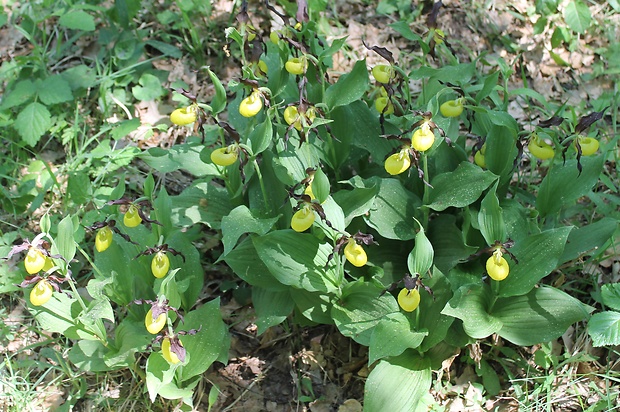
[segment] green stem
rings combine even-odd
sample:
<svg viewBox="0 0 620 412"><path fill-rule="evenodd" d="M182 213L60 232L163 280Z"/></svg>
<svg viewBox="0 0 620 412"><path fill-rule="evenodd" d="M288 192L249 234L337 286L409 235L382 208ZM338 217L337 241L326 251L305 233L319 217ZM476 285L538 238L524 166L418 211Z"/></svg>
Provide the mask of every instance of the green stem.
<svg viewBox="0 0 620 412"><path fill-rule="evenodd" d="M259 183L263 197L266 212L271 212L271 209L268 200L267 192L265 187L264 182L262 175L262 173L256 160L256 158L255 157L252 161L259 180Z"/></svg>
<svg viewBox="0 0 620 412"><path fill-rule="evenodd" d="M105 329L103 323L101 319L97 319L96 324L100 331L91 331L95 333L100 339L103 344L107 347L108 343L106 339L105 333ZM67 276L67 279L71 288L73 292L80 304L84 313L88 310L82 298L79 294L71 277ZM103 277L102 273L94 263L90 257L80 246L76 244L77 249L85 258L89 263L93 269L96 273Z"/></svg>
<svg viewBox="0 0 620 412"><path fill-rule="evenodd" d="M420 320L420 315L421 311L419 306L418 306L415 311L415 325L416 331L419 330Z"/></svg>
<svg viewBox="0 0 620 412"><path fill-rule="evenodd" d="M429 203L430 192L430 188L427 184L423 182L424 191L423 194L423 219L422 224L425 230L427 227L429 216L429 209L427 206ZM422 152L422 161L423 177L425 181L429 182L428 171L428 160L426 152Z"/></svg>
<svg viewBox="0 0 620 412"><path fill-rule="evenodd" d="M91 266L96 273L102 277L104 276L103 274L98 268L87 253L78 245L75 246L77 246L77 250L81 253Z"/></svg>
<svg viewBox="0 0 620 412"><path fill-rule="evenodd" d="M499 281L496 281L492 279L490 280L493 293L493 294L490 305L488 310L489 314L492 310L499 296Z"/></svg>

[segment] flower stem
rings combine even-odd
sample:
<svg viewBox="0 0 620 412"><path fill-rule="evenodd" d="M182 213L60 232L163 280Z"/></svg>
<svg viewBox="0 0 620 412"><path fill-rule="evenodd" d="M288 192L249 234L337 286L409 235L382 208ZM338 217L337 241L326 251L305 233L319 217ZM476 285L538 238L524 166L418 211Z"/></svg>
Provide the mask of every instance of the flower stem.
<svg viewBox="0 0 620 412"><path fill-rule="evenodd" d="M423 182L423 186L424 190L423 195L423 208L422 206L423 213L423 217L422 224L425 230L426 230L428 222L429 216L429 208L425 206L427 206L429 202L430 192L430 188L427 184ZM426 152L423 152L421 160L422 160L423 177L424 181L429 181L428 174L428 160Z"/></svg>
<svg viewBox="0 0 620 412"><path fill-rule="evenodd" d="M271 212L271 209L268 200L267 192L265 187L264 182L262 175L262 173L256 160L256 158L255 157L252 161L259 180L259 183L263 197L266 212Z"/></svg>

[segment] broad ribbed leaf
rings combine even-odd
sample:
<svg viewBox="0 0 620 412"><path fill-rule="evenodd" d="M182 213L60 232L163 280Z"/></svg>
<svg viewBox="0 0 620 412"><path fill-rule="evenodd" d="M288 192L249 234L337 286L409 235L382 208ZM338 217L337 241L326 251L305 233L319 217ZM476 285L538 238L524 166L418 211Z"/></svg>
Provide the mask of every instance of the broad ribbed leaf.
<svg viewBox="0 0 620 412"><path fill-rule="evenodd" d="M436 217L430 222L428 230L428 237L433 246L434 252L434 263L437 268L446 273L456 266L456 264L466 259L472 254L476 252L477 248L465 244L463 237L463 233L456 225L456 219L454 215L443 214Z"/></svg>
<svg viewBox="0 0 620 412"><path fill-rule="evenodd" d="M380 361L370 374L365 384L364 397L364 412L386 411L393 412L408 412L415 411L420 401L430 390L432 375L429 359L423 359L412 351L408 351L398 357Z"/></svg>
<svg viewBox="0 0 620 412"><path fill-rule="evenodd" d="M441 313L447 315L463 320L463 327L466 333L470 336L477 339L481 339L499 331L502 327L502 321L487 312L492 300L492 294L487 284L464 285L456 291L453 298L447 303Z"/></svg>
<svg viewBox="0 0 620 412"><path fill-rule="evenodd" d="M421 224L419 230L415 237L415 244L413 249L408 256L407 263L410 274L414 275L419 274L424 277L431 267L433 263L434 253L433 246L428 239Z"/></svg>
<svg viewBox="0 0 620 412"><path fill-rule="evenodd" d="M372 364L378 359L390 356L396 356L401 354L408 348L417 348L421 343L428 332L424 333L415 332L411 331L410 323L407 317L399 311L388 315L377 324L373 330L370 341L368 364Z"/></svg>
<svg viewBox="0 0 620 412"><path fill-rule="evenodd" d="M288 288L276 280L267 267L260 258L250 237L247 237L229 253L226 256L225 261L228 265L235 273L239 277L250 285L270 290L284 290Z"/></svg>
<svg viewBox="0 0 620 412"><path fill-rule="evenodd" d="M493 188L486 194L481 203L481 207L478 216L478 221L480 228L480 230L488 245L493 245L497 241L505 242L506 231L501 208L496 193L497 181Z"/></svg>
<svg viewBox="0 0 620 412"><path fill-rule="evenodd" d="M326 268L327 258L333 251L333 247L322 243L313 235L295 232L291 230L282 230L272 232L264 236L252 237L253 243L259 256L274 277L283 284L311 291L318 291L327 292L335 289L332 269Z"/></svg>
<svg viewBox="0 0 620 412"><path fill-rule="evenodd" d="M257 287L252 287L252 300L257 316L256 324L258 328L257 333L260 335L271 326L277 325L284 321L293 309L295 304L288 290L280 291L269 290Z"/></svg>
<svg viewBox="0 0 620 412"><path fill-rule="evenodd" d="M271 120L268 116L263 123L261 123L253 129L248 138L252 149L253 155L255 156L261 153L267 149L270 145L272 141L273 134L273 130Z"/></svg>
<svg viewBox="0 0 620 412"><path fill-rule="evenodd" d="M350 72L341 76L338 81L327 89L325 95L325 102L330 110L338 106L344 106L356 101L360 100L367 90L369 81L368 77L368 73L365 60L359 60Z"/></svg>
<svg viewBox="0 0 620 412"><path fill-rule="evenodd" d="M182 169L186 170L195 176L214 175L218 175L219 173L216 167L211 163L205 163L200 158L200 154L204 146L200 145L180 144L182 145L175 145L167 149L153 148L143 152L140 156L148 165L161 173L167 173Z"/></svg>
<svg viewBox="0 0 620 412"><path fill-rule="evenodd" d="M352 190L341 190L333 195L334 200L339 204L343 211L345 219L345 228L355 217L365 215L371 208L376 195L378 192L378 186L374 186L369 188L355 188Z"/></svg>
<svg viewBox="0 0 620 412"><path fill-rule="evenodd" d="M574 159L567 160L564 164L556 164L542 181L536 202L536 208L542 217L558 212L563 206L571 203L580 197L586 195L596 183L602 170L604 160L604 156L598 156L594 157L582 157L581 162L583 169L580 175L577 166L577 161Z"/></svg>
<svg viewBox="0 0 620 412"><path fill-rule="evenodd" d="M214 114L217 114L221 112L225 109L227 100L226 92L221 82L214 72L207 68L208 73L213 84L215 89L215 95L211 102L211 106Z"/></svg>
<svg viewBox="0 0 620 412"><path fill-rule="evenodd" d="M28 304L29 310L37 320L43 330L50 332L59 333L71 339L78 339L97 340L97 338L92 332L87 330L77 319L82 311L82 308L76 298L69 298L66 294L55 292L52 297L45 305L36 307Z"/></svg>
<svg viewBox="0 0 620 412"><path fill-rule="evenodd" d="M227 327L222 320L220 309L220 300L217 298L188 313L185 317L183 324L183 330L189 330L194 329L199 331L193 335L185 335L180 338L190 358L189 362L183 366L179 375L180 381L185 381L198 375L206 371L213 362L217 360L223 362L227 361L227 356L230 340Z"/></svg>
<svg viewBox="0 0 620 412"><path fill-rule="evenodd" d="M381 295L383 290L369 283L354 283L347 286L340 301L335 302L331 311L332 317L336 325L342 334L353 339L360 344L368 346L370 343L374 328L380 321L390 314L399 312L399 307L394 297L388 293Z"/></svg>
<svg viewBox="0 0 620 412"><path fill-rule="evenodd" d="M494 174L468 162L462 162L455 171L441 174L431 181L432 188L430 194L430 203L428 207L436 211L442 211L450 207L464 207L476 201L480 196L498 177Z"/></svg>
<svg viewBox="0 0 620 412"><path fill-rule="evenodd" d="M590 251L603 247L612 237L618 226L618 220L613 218L604 218L596 222L578 228L574 228L570 233L564 250L559 260L560 264L573 260Z"/></svg>
<svg viewBox="0 0 620 412"><path fill-rule="evenodd" d="M572 227L564 227L546 231L539 234L528 237L517 242L510 250L516 257L520 263L516 264L509 259L510 269L510 273L506 279L500 282L499 295L503 297L520 295L528 293L540 280L556 269L559 263L559 259L564 249L567 239Z"/></svg>
<svg viewBox="0 0 620 412"><path fill-rule="evenodd" d="M234 247L241 236L246 233L255 233L259 235L264 235L270 230L277 221L279 217L263 219L255 216L245 205L241 205L232 210L228 215L222 218L221 228L223 237L222 242L224 247L224 251L220 259L227 255Z"/></svg>
<svg viewBox="0 0 620 412"><path fill-rule="evenodd" d="M413 218L421 202L417 196L403 187L400 181L396 179L380 179L379 191L375 198L374 203L365 219L368 225L374 228L384 237L391 239L407 240L415 238L417 226Z"/></svg>
<svg viewBox="0 0 620 412"><path fill-rule="evenodd" d="M214 229L220 229L222 219L230 213L233 208L226 189L207 182L201 182L192 185L184 190L180 195L171 197L171 218L174 224L183 227L191 226L196 223L203 223Z"/></svg>
<svg viewBox="0 0 620 412"><path fill-rule="evenodd" d="M497 333L503 338L517 345L528 346L552 340L561 336L571 324L586 318L593 309L565 293L552 287L542 286L525 295L498 299L495 303L491 315L500 321L503 325Z"/></svg>

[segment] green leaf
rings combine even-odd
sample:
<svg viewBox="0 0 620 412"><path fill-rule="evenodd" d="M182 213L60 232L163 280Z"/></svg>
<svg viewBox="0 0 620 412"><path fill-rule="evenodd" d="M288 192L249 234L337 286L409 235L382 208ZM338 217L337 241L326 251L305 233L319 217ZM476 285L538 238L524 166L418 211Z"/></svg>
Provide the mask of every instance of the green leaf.
<svg viewBox="0 0 620 412"><path fill-rule="evenodd" d="M149 73L143 73L139 80L139 85L132 87L132 93L135 98L140 101L145 101L154 100L160 97L165 94L165 90L162 86L159 78Z"/></svg>
<svg viewBox="0 0 620 412"><path fill-rule="evenodd" d="M37 320L43 330L62 334L68 338L73 339L77 339L98 340L91 331L87 330L83 324L78 321L82 308L76 298L69 298L65 293L54 293L51 299L45 305L37 307L33 306L28 302L28 306L30 311Z"/></svg>
<svg viewBox="0 0 620 412"><path fill-rule="evenodd" d="M620 345L620 313L609 311L603 311L592 316L588 322L588 332L592 340L592 343L594 347Z"/></svg>
<svg viewBox="0 0 620 412"><path fill-rule="evenodd" d="M488 114L492 123L486 135L486 144L485 161L488 171L500 177L500 187L513 177L514 161L517 155L516 138L516 131L518 127L513 117L505 112L489 112ZM508 123L501 126L494 123L499 121Z"/></svg>
<svg viewBox="0 0 620 412"><path fill-rule="evenodd" d="M139 156L147 164L161 173L168 173L181 169L186 170L195 176L202 176L209 175L218 176L219 172L213 164L203 162L200 158L200 153L205 146L188 143L175 145L167 149L155 147L145 151Z"/></svg>
<svg viewBox="0 0 620 412"><path fill-rule="evenodd" d="M87 204L92 198L93 192L89 174L82 172L71 172L68 174L67 189L68 198L77 205Z"/></svg>
<svg viewBox="0 0 620 412"><path fill-rule="evenodd" d="M279 217L269 218L264 219L255 217L250 210L245 205L241 205L231 211L228 215L223 217L221 227L223 237L222 242L224 247L224 251L220 259L227 255L234 247L241 236L246 233L255 233L259 235L265 235L272 227L278 221Z"/></svg>
<svg viewBox="0 0 620 412"><path fill-rule="evenodd" d="M349 225L352 220L356 217L365 215L369 211L373 204L375 197L378 192L378 186L373 186L368 188L355 188L352 190L341 190L333 194L334 201L339 204L343 211L345 219L345 227Z"/></svg>
<svg viewBox="0 0 620 412"><path fill-rule="evenodd" d="M502 327L502 322L495 316L489 314L488 310L493 299L489 286L486 284L471 284L460 287L455 293L454 296L446 305L441 313L445 315L451 316L462 320L464 329L467 334L473 338L477 339L481 339L499 331Z"/></svg>
<svg viewBox="0 0 620 412"><path fill-rule="evenodd" d="M330 194L330 186L329 179L320 167L315 171L313 180L311 185L312 191L318 202L322 203L326 201Z"/></svg>
<svg viewBox="0 0 620 412"><path fill-rule="evenodd" d="M31 146L35 146L43 135L52 125L51 115L47 108L40 103L32 102L25 107L18 115L13 127L15 127L25 143Z"/></svg>
<svg viewBox="0 0 620 412"><path fill-rule="evenodd" d="M157 196L153 201L153 211L150 216L153 217L161 224L162 232L166 234L172 232L173 228L172 220L169 212L171 209L171 201L166 190L165 186L162 186ZM145 181L145 194L149 193L151 199L154 195L148 182L153 180L152 175L149 175Z"/></svg>
<svg viewBox="0 0 620 412"><path fill-rule="evenodd" d="M612 284L606 284L602 286L601 291L601 299L603 304L615 310L620 311L620 283L614 283Z"/></svg>
<svg viewBox="0 0 620 412"><path fill-rule="evenodd" d="M106 340L106 330L102 320L106 319L114 322L114 313L109 300L106 296L101 298L92 300L88 305L87 309L83 311L78 317L78 319L82 324L102 341Z"/></svg>
<svg viewBox="0 0 620 412"><path fill-rule="evenodd" d="M430 269L433 263L434 253L433 246L428 239L421 224L416 219L416 222L419 226L419 230L415 237L415 243L414 247L408 256L407 263L410 274L414 275L418 274L425 276Z"/></svg>
<svg viewBox="0 0 620 412"><path fill-rule="evenodd" d="M341 106L334 109L330 114L331 118L335 122L330 126L334 137L338 139L341 143L334 145L337 153L338 164L343 164L347 162L351 154L351 145L361 148L372 154L372 161L383 166L384 158L396 147L396 143L387 139L377 138L382 133L376 113L373 113L365 102L361 101L356 101L346 106ZM390 133L389 129L386 128L386 132Z"/></svg>
<svg viewBox="0 0 620 412"><path fill-rule="evenodd" d="M227 100L226 92L221 82L215 73L208 68L207 70L210 78L214 86L215 90L215 95L211 102L211 107L215 115L221 112L225 109Z"/></svg>
<svg viewBox="0 0 620 412"><path fill-rule="evenodd" d="M551 169L541 183L540 188L536 202L536 208L539 212L541 217L558 212L564 206L573 202L580 197L588 193L597 182L603 166L604 156L600 155L595 157L582 157L581 161L583 168L581 175L577 168L577 161L574 159L567 160L564 165L556 164Z"/></svg>
<svg viewBox="0 0 620 412"><path fill-rule="evenodd" d="M124 120L116 124L116 125L109 134L114 140L118 140L126 136L130 133L137 129L141 124L140 120L138 117L128 120Z"/></svg>
<svg viewBox="0 0 620 412"><path fill-rule="evenodd" d="M252 287L252 302L256 312L257 318L256 322L258 335L264 333L269 327L277 325L283 322L293 310L295 303L292 299L288 290L280 291L269 290L257 287Z"/></svg>
<svg viewBox="0 0 620 412"><path fill-rule="evenodd" d="M432 373L429 360L421 358L411 350L400 356L380 361L370 374L366 382L364 392L364 412L386 411L395 412L408 412L415 411L420 401L429 391L432 381Z"/></svg>
<svg viewBox="0 0 620 412"><path fill-rule="evenodd" d="M16 84L14 89L4 95L2 100L2 104L0 105L0 109L5 110L9 109L13 107L22 105L34 97L37 92L37 89L32 81L28 80L19 80Z"/></svg>
<svg viewBox="0 0 620 412"><path fill-rule="evenodd" d="M2 264L0 267L0 294L13 292L21 289L17 286L23 281L23 271L19 270L15 267L11 267L10 265L6 264ZM7 247L0 247L0 256L5 257L9 252L11 248Z"/></svg>
<svg viewBox="0 0 620 412"><path fill-rule="evenodd" d="M552 49L556 48L560 46L565 42L566 42L570 39L570 35L565 27L556 27L554 30L550 40L551 40L551 47Z"/></svg>
<svg viewBox="0 0 620 412"><path fill-rule="evenodd" d="M372 333L369 346L368 364L373 364L376 360L387 357L400 355L408 348L416 348L420 345L427 333L412 332L410 328L410 323L407 317L399 312L389 314L376 325Z"/></svg>
<svg viewBox="0 0 620 412"><path fill-rule="evenodd" d="M226 188L220 187L208 182L198 182L187 188L180 195L171 197L171 217L173 224L185 227L191 226L196 223L203 223L214 229L220 229L223 217L229 214L233 208Z"/></svg>
<svg viewBox="0 0 620 412"><path fill-rule="evenodd" d="M482 170L480 167L468 162L462 162L455 171L441 174L432 180L431 184L433 187L430 192L430 203L428 207L436 211L442 211L450 207L464 207L476 201L480 196L497 178L492 172Z"/></svg>
<svg viewBox="0 0 620 412"><path fill-rule="evenodd" d="M378 184L379 190L375 198L372 206L364 218L368 225L378 231L380 235L389 239L408 240L415 238L417 226L413 218L422 202L416 195L404 188L400 180L387 178L385 179L373 179L368 181L368 186L374 186Z"/></svg>
<svg viewBox="0 0 620 412"><path fill-rule="evenodd" d="M361 344L367 346L370 344L374 328L383 319L390 314L399 313L399 308L395 298L391 294L387 293L381 295L383 289L368 283L357 282L346 285L340 300L335 302L332 308L331 313L333 319L340 332L345 336L349 337Z"/></svg>
<svg viewBox="0 0 620 412"><path fill-rule="evenodd" d="M549 52L550 56L555 63L560 66L565 67L570 67L571 65L568 61L564 60L560 55L551 50L549 50Z"/></svg>
<svg viewBox="0 0 620 412"><path fill-rule="evenodd" d="M430 275L424 278L424 285L430 287L433 292L432 296L422 288L420 290L421 299L419 309L420 316L418 320L417 331L427 334L418 350L422 353L426 352L437 346L441 342L445 340L451 326L455 318L441 313L447 303L453 296L451 285L446 276L435 267Z"/></svg>
<svg viewBox="0 0 620 412"><path fill-rule="evenodd" d="M338 39L334 39L329 47L320 52L320 53L317 57L320 59L324 59L330 56L331 56L340 50L346 42L347 41L347 37L343 37ZM316 9L311 6L312 11L313 10L317 10Z"/></svg>
<svg viewBox="0 0 620 412"><path fill-rule="evenodd" d="M412 31L409 24L406 20L399 20L388 25L405 38L405 39L413 41L417 43L423 43L423 39L417 34Z"/></svg>
<svg viewBox="0 0 620 412"><path fill-rule="evenodd" d="M146 364L146 380L147 388L151 402L154 402L161 389L165 391L165 386L171 383L174 378L176 370L181 366L180 364L172 365L165 360L161 354L161 350L157 352L152 352L148 358Z"/></svg>
<svg viewBox="0 0 620 412"><path fill-rule="evenodd" d="M297 184L307 177L306 173L306 169L311 167L316 168L320 162L316 149L311 145L302 145L302 147L295 150L289 150L281 152L273 160L275 173L280 181L285 184L291 186Z"/></svg>
<svg viewBox="0 0 620 412"><path fill-rule="evenodd" d="M95 86L97 83L97 78L95 70L83 64L64 70L61 75L69 84L73 90L80 89L80 88L85 89Z"/></svg>
<svg viewBox="0 0 620 412"><path fill-rule="evenodd" d="M335 289L334 282L333 269L326 268L328 256L332 253L333 249L329 244L321 244L317 238L309 234L295 232L287 229L272 232L264 236L258 236L251 238L259 256L271 273L280 283L311 291L329 292Z"/></svg>
<svg viewBox="0 0 620 412"><path fill-rule="evenodd" d="M501 71L497 70L490 74L485 77L483 86L481 90L479 90L475 97L476 104L478 104L485 98L491 94L491 93L498 84L498 80L500 72Z"/></svg>
<svg viewBox="0 0 620 412"><path fill-rule="evenodd" d="M254 157L266 150L270 145L272 141L273 133L271 121L270 117L266 117L265 121L261 123L253 129L248 138L252 149L253 155Z"/></svg>
<svg viewBox="0 0 620 412"><path fill-rule="evenodd" d="M559 290L551 287L542 286L533 290L526 295L498 299L495 304L490 314L501 322L502 326L498 333L503 338L516 345L527 346L549 341L557 338L564 334L570 325L586 318L593 309L583 304L578 300Z"/></svg>
<svg viewBox="0 0 620 412"><path fill-rule="evenodd" d="M339 205L329 195L327 198L321 205L324 211L326 218L330 223L335 230L341 231L341 232L345 230L345 223L344 214L342 210ZM316 224L322 228L327 233L331 233L334 231L328 227L326 223L322 220L317 219Z"/></svg>
<svg viewBox="0 0 620 412"><path fill-rule="evenodd" d="M365 60L358 60L350 72L341 76L336 83L330 86L325 93L325 102L330 110L339 106L344 106L359 100L362 98L368 89L369 83L368 73Z"/></svg>
<svg viewBox="0 0 620 412"><path fill-rule="evenodd" d="M136 360L135 354L145 350L150 343L152 343L153 336L146 331L144 322L142 320L138 321L130 318L124 318L114 330L114 346L115 350L108 351L105 355L104 360L109 369L117 369L135 366Z"/></svg>
<svg viewBox="0 0 620 412"><path fill-rule="evenodd" d="M506 230L500 205L496 193L498 181L493 187L482 200L480 210L478 214L478 221L480 228L480 230L488 245L493 245L497 240L502 242L506 240Z"/></svg>
<svg viewBox="0 0 620 412"><path fill-rule="evenodd" d="M224 260L237 276L252 286L258 287L269 290L273 290L280 291L288 288L276 280L267 267L260 258L256 250L250 237L246 237L243 241L227 254Z"/></svg>
<svg viewBox="0 0 620 412"><path fill-rule="evenodd" d="M106 287L106 295L119 305L128 305L138 296L144 298L153 298L152 286L154 278L151 272L149 259L134 259L139 252L138 248L126 241L118 235L114 233L113 242L105 252L95 252L95 264L105 279L111 278L112 280ZM132 228L131 238L142 240L144 245L152 245L157 241L152 234L143 227Z"/></svg>
<svg viewBox="0 0 620 412"><path fill-rule="evenodd" d="M559 263L559 259L564 249L565 244L572 227L563 227L549 230L536 235L530 236L515 243L511 251L517 258L519 263L510 262L510 273L506 279L500 282L499 287L499 295L503 297L521 295L528 293L540 280L556 269Z"/></svg>
<svg viewBox="0 0 620 412"><path fill-rule="evenodd" d="M74 98L69 83L60 75L53 75L40 82L37 82L37 93L42 102L47 105L52 105L64 102L70 101Z"/></svg>
<svg viewBox="0 0 620 412"><path fill-rule="evenodd" d="M299 313L307 319L313 322L328 325L333 324L334 322L331 316L331 309L333 305L331 301L332 297L329 295L321 293L312 293L302 289L297 289L289 288L290 294L297 308Z"/></svg>
<svg viewBox="0 0 620 412"><path fill-rule="evenodd" d="M177 59L181 58L183 56L182 52L178 48L171 44L163 42L156 40L149 39L144 42L145 44L150 46L158 50L164 55Z"/></svg>
<svg viewBox="0 0 620 412"><path fill-rule="evenodd" d="M618 227L618 220L613 218L606 217L596 222L577 228L573 229L570 233L565 247L563 253L559 259L559 264L565 263L576 259L590 251L599 249L609 242Z"/></svg>
<svg viewBox="0 0 620 412"><path fill-rule="evenodd" d="M476 252L476 247L466 245L463 236L463 232L456 225L456 219L455 215L441 214L431 220L428 230L428 237L434 249L434 265L443 272L447 273L459 263L467 258L472 254Z"/></svg>
<svg viewBox="0 0 620 412"><path fill-rule="evenodd" d="M71 216L66 216L58 225L58 232L57 236L55 240L58 251L64 258L68 263L74 258L76 251L76 244L74 238L74 233L75 231L72 218Z"/></svg>
<svg viewBox="0 0 620 412"><path fill-rule="evenodd" d="M76 366L82 370L89 372L102 372L112 370L104 361L104 357L108 350L100 341L86 340L79 340L69 349L68 356L69 360Z"/></svg>
<svg viewBox="0 0 620 412"><path fill-rule="evenodd" d="M185 232L176 229L172 234L168 235L165 240L172 248L182 253L185 258L184 262L180 256L170 256L171 264L171 268L181 268L175 277L176 282L170 282L176 285L181 296L182 303L182 307L187 310L194 306L203 287L204 281L204 271L201 262L201 255Z"/></svg>
<svg viewBox="0 0 620 412"><path fill-rule="evenodd" d="M185 381L201 374L207 370L214 361L226 361L230 343L230 339L227 327L222 320L220 309L220 300L217 298L188 313L185 317L183 324L184 330L198 329L198 333L191 335L185 335L180 338L190 358L188 362L181 368L179 376L180 381Z"/></svg>
<svg viewBox="0 0 620 412"><path fill-rule="evenodd" d="M434 80L439 80L445 83L449 82L453 84L463 84L468 83L476 72L476 62L469 63L464 63L456 65L445 65L439 69L424 65L411 73L410 78L413 79L430 78Z"/></svg>
<svg viewBox="0 0 620 412"><path fill-rule="evenodd" d="M58 23L62 26L74 30L90 31L94 31L96 27L94 19L91 15L82 10L72 10L65 14L60 17Z"/></svg>
<svg viewBox="0 0 620 412"><path fill-rule="evenodd" d="M591 24L591 14L588 6L579 0L571 0L566 6L563 12L563 16L568 26L575 32L582 34L584 34Z"/></svg>
<svg viewBox="0 0 620 412"><path fill-rule="evenodd" d="M481 359L480 363L480 367L476 367L476 374L482 378L483 385L487 392L492 396L497 396L501 389L499 378L497 373L491 365L485 360Z"/></svg>
<svg viewBox="0 0 620 412"><path fill-rule="evenodd" d="M545 97L540 93L528 88L518 88L510 91L509 96L525 96L536 100L541 103L543 107L547 107L547 101Z"/></svg>

